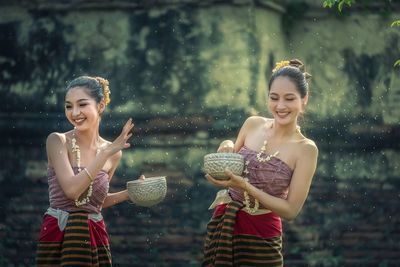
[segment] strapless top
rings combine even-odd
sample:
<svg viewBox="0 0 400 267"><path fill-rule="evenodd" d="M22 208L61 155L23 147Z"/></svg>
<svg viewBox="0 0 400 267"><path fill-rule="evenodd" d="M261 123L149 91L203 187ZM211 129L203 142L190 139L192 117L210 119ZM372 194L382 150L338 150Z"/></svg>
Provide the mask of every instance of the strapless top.
<svg viewBox="0 0 400 267"><path fill-rule="evenodd" d="M243 155L247 168L248 174L242 173L242 176L249 178L249 183L269 194L283 199L287 198L288 193L293 171L284 161L276 157L272 157L268 162L259 162L257 159L258 152L247 147L243 146L238 153ZM244 201L243 191L235 188L229 188L229 193L232 199L238 201ZM253 203L253 198L251 198L251 202Z"/></svg>
<svg viewBox="0 0 400 267"><path fill-rule="evenodd" d="M108 173L103 170L99 172L94 180L92 194L88 203L79 207L76 206L73 200L67 198L58 181L55 171L53 167L49 167L48 170L49 199L50 203L50 207L56 209L60 209L68 212L81 211L86 211L90 213L100 213L102 206L107 195L109 190L109 178ZM78 168L73 166L74 173L77 174L78 172ZM82 193L86 196L87 192Z"/></svg>

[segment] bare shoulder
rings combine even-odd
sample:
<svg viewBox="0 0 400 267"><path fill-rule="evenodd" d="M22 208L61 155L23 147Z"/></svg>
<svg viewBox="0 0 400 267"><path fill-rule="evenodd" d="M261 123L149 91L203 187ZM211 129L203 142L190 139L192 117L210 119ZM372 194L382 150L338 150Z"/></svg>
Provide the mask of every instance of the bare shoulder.
<svg viewBox="0 0 400 267"><path fill-rule="evenodd" d="M253 128L258 126L262 124L268 123L272 123L273 121L273 119L260 116L251 116L247 118L244 124L247 128Z"/></svg>
<svg viewBox="0 0 400 267"><path fill-rule="evenodd" d="M54 132L50 134L49 134L46 141L46 150L48 158L48 162L51 167L53 161L60 157L63 157L68 155L68 149L66 144L67 142L67 133L60 133Z"/></svg>
<svg viewBox="0 0 400 267"><path fill-rule="evenodd" d="M100 137L100 148L104 148L112 144L112 142L103 138L104 137ZM116 154L120 154L118 153L117 153L112 156L113 158Z"/></svg>
<svg viewBox="0 0 400 267"><path fill-rule="evenodd" d="M53 132L54 133L49 134L46 141L46 145L52 145L61 144L65 144L67 139L66 134L67 133L63 133Z"/></svg>
<svg viewBox="0 0 400 267"><path fill-rule="evenodd" d="M106 146L111 144L112 142L103 138L104 137L100 137L100 144L101 142L100 146Z"/></svg>
<svg viewBox="0 0 400 267"><path fill-rule="evenodd" d="M318 154L318 148L314 141L310 139L306 138L304 138L300 143L300 151L302 155L314 156L315 158Z"/></svg>

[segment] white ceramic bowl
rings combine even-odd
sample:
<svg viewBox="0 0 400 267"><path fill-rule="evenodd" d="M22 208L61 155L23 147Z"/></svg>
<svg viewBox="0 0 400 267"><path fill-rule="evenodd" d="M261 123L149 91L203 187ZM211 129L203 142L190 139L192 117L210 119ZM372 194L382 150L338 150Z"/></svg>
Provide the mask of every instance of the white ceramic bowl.
<svg viewBox="0 0 400 267"><path fill-rule="evenodd" d="M242 155L235 153L212 153L204 156L204 171L212 176L213 178L221 180L226 180L227 178L224 172L225 169L227 168L237 175L241 175L243 171L244 165L244 159Z"/></svg>
<svg viewBox="0 0 400 267"><path fill-rule="evenodd" d="M165 198L167 190L166 176L161 176L159 177L151 177L143 179L139 179L127 182L127 189L130 200L135 204L139 206L150 207L159 203Z"/></svg>

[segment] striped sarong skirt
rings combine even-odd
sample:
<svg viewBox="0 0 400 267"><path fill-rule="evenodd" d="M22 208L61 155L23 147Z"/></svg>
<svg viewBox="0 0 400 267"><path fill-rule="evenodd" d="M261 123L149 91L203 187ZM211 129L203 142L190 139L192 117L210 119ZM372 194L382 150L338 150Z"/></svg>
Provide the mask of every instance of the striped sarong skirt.
<svg viewBox="0 0 400 267"><path fill-rule="evenodd" d="M213 216L207 226L207 234L204 246L204 258L202 266L210 267L215 266L270 266L279 267L283 266L281 226L281 220L276 214L272 213L257 215L251 215L240 209L243 205L238 202L234 201L227 204L220 205L216 208Z"/></svg>
<svg viewBox="0 0 400 267"><path fill-rule="evenodd" d="M65 228L62 232L58 225L58 219L49 215L45 215L40 234L39 239L36 258L36 266L100 266L98 267L112 266L108 235L106 231L105 225L103 220L97 222L93 221L88 218L88 213L80 212L74 212L69 214Z"/></svg>

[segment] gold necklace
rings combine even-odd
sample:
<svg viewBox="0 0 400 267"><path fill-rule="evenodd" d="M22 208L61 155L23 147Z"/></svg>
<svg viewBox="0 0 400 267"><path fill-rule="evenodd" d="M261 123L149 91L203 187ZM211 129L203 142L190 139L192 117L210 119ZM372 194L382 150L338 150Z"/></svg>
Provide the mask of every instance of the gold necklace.
<svg viewBox="0 0 400 267"><path fill-rule="evenodd" d="M274 154L267 155L266 157L262 157L262 154L269 154L265 151L267 150L266 147L268 142L269 141L265 140L262 147L261 148L260 152L256 155L258 161L261 162L268 162L273 157L275 157L280 153L278 149ZM300 133L300 126L296 126L296 132ZM273 124L272 122L271 129L273 128Z"/></svg>
<svg viewBox="0 0 400 267"><path fill-rule="evenodd" d="M267 155L266 157L262 157L262 154L267 154L266 152L267 140L265 140L263 145L260 151L256 156L258 161L261 162L268 162L272 157L276 157L279 153L279 151L277 151L273 154Z"/></svg>
<svg viewBox="0 0 400 267"><path fill-rule="evenodd" d="M80 173L82 170L80 164L80 148L76 140L75 130L74 128L73 135L73 136L71 140L72 152L75 153L76 160L76 164L78 169L78 173ZM91 183L90 183L86 197L82 198L84 199L79 200L79 198L75 200L75 205L78 207L82 206L86 204L90 201L90 197L92 196L93 188L93 181L91 178ZM96 156L98 154L100 149L98 148L97 148L96 152Z"/></svg>

